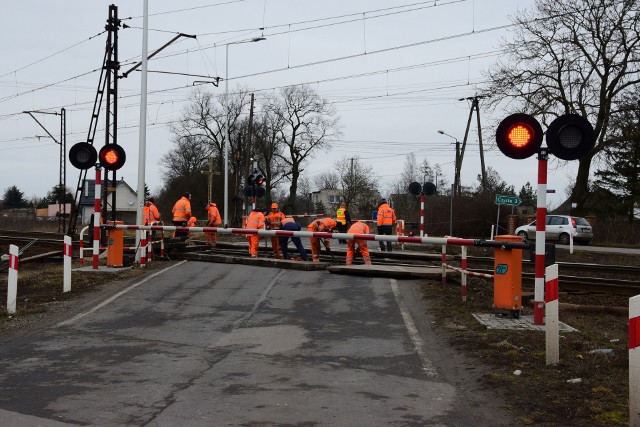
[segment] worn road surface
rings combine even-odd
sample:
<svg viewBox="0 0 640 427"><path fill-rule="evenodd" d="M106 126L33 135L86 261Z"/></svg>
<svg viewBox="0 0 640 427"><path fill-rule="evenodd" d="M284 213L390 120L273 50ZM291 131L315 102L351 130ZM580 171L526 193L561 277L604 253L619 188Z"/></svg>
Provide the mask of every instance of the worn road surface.
<svg viewBox="0 0 640 427"><path fill-rule="evenodd" d="M415 281L335 275L325 271L305 272L272 268L196 262L183 262L123 286L112 297L66 315L66 319L36 333L23 335L0 344L0 425L5 426L112 425L193 426L278 426L451 426L516 425L489 390L483 390L476 380L483 371L446 346L431 328L430 316Z"/></svg>

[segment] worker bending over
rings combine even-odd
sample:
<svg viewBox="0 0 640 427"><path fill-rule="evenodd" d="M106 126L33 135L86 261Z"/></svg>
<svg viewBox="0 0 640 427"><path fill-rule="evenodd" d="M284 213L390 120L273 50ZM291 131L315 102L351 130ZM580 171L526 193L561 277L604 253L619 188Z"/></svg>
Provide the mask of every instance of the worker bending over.
<svg viewBox="0 0 640 427"><path fill-rule="evenodd" d="M258 209L255 209L248 215L245 229L265 229L265 217L262 211ZM249 251L251 258L257 258L260 239L260 235L255 234L248 235L249 245Z"/></svg>
<svg viewBox="0 0 640 427"><path fill-rule="evenodd" d="M347 242L346 265L350 267L353 263L357 244L357 250L360 250L363 260L366 265L372 265L367 245L366 240L350 239ZM369 234L369 226L360 221L356 221L348 230L348 234Z"/></svg>
<svg viewBox="0 0 640 427"><path fill-rule="evenodd" d="M208 223L207 224L208 227L218 227L222 224L222 220L218 209L216 203L210 202L207 206ZM211 232L207 232L205 235L205 240L206 244L215 249L217 242L217 233Z"/></svg>
<svg viewBox="0 0 640 427"><path fill-rule="evenodd" d="M281 229L281 225L286 216L283 213L278 211L278 204L274 202L271 206L271 211L266 217L266 221L267 229L273 230L277 230ZM272 235L271 239L271 243L273 252L276 259L282 259L282 255L279 248L279 242L278 237Z"/></svg>
<svg viewBox="0 0 640 427"><path fill-rule="evenodd" d="M330 218L321 218L313 221L307 228L308 231L313 232L331 232L337 227L337 223L334 219ZM312 237L311 236L310 241L312 253L312 258L313 262L318 263L320 262L320 257L319 259L321 248L320 243L322 239L323 241L328 253L331 253L331 249L330 245L331 239L323 239Z"/></svg>
<svg viewBox="0 0 640 427"><path fill-rule="evenodd" d="M301 226L292 218L286 218L282 221L282 225L281 229L287 231L301 231ZM300 258L304 261L309 261L304 247L301 241L300 237L290 237L296 247L300 255ZM279 236L279 245L282 251L284 259L290 259L290 256L288 252L288 243L289 237L283 236Z"/></svg>

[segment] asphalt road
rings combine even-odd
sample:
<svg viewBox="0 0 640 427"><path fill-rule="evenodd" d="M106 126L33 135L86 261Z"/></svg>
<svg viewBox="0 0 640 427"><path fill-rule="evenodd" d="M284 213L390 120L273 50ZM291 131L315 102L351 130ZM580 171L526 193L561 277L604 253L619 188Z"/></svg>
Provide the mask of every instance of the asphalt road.
<svg viewBox="0 0 640 427"><path fill-rule="evenodd" d="M418 282L336 275L324 271L306 272L227 264L183 262L128 285L115 295L47 329L0 344L0 418L2 426L115 425L189 426L252 425L327 426L438 426L517 425L501 408L501 401L477 382L483 371L450 348L431 330L431 318L420 295Z"/></svg>

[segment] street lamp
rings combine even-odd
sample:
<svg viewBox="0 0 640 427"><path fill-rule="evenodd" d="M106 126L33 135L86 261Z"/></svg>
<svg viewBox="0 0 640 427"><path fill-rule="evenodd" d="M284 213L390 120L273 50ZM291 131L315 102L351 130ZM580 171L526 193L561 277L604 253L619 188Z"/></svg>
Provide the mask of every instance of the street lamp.
<svg viewBox="0 0 640 427"><path fill-rule="evenodd" d="M455 137L447 133L442 130L438 130L438 133L449 137L455 140L456 148L455 146L455 150L454 184L454 194L460 192L459 184L460 174L460 167L459 163L460 153L460 147L459 140Z"/></svg>
<svg viewBox="0 0 640 427"><path fill-rule="evenodd" d="M258 37L247 40L232 42L226 44L226 57L225 82L225 98L227 103L225 123L226 129L226 139L224 145L224 212L223 223L226 227L228 224L228 185L229 149L230 140L229 117L229 99L228 86L229 74L228 70L229 64L229 45L234 44L239 44L257 42L267 39L263 37Z"/></svg>

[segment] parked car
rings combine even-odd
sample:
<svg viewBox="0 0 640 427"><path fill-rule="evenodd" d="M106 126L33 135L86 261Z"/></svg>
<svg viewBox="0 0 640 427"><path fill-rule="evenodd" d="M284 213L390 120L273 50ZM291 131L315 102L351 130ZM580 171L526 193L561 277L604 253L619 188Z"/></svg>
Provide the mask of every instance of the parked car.
<svg viewBox="0 0 640 427"><path fill-rule="evenodd" d="M573 236L573 240L577 243L588 245L593 238L593 231L591 226L585 218L566 215L547 215L546 220L546 240L556 240L561 244L566 245L570 243L570 237ZM529 240L535 240L536 230L536 220L530 223L516 228L515 233L522 238L525 242Z"/></svg>

